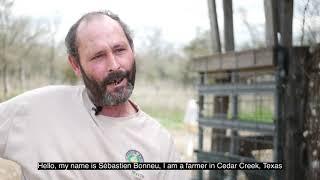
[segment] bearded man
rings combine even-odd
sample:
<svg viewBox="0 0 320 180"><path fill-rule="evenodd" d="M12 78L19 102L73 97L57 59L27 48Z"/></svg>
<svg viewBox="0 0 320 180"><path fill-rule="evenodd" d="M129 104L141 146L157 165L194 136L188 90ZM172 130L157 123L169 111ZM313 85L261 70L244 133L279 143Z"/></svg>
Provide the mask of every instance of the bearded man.
<svg viewBox="0 0 320 180"><path fill-rule="evenodd" d="M80 179L100 180L105 179L144 179L148 180L161 179L167 180L174 179L181 179L185 177L182 171L144 170L135 171L131 170L89 171L74 170L57 171L53 170L45 171L38 170L38 162L169 162L178 161L179 157L174 145L172 137L159 123L145 113L133 102L129 98L134 88L136 68L133 41L126 25L114 13L107 12L90 12L81 17L70 29L65 39L68 55L68 60L75 74L83 80L85 86L51 86L29 91L0 104L0 157L17 162L21 166L23 178L27 180L38 180L51 179L55 180Z"/></svg>

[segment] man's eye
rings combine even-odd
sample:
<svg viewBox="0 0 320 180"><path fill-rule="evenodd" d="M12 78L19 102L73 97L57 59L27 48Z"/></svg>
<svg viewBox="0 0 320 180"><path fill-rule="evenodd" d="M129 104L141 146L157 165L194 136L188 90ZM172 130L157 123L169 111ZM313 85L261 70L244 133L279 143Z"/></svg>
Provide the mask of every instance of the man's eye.
<svg viewBox="0 0 320 180"><path fill-rule="evenodd" d="M119 53L122 52L126 50L125 48L120 48L118 49L117 49L114 51Z"/></svg>
<svg viewBox="0 0 320 180"><path fill-rule="evenodd" d="M97 59L104 56L102 55L104 54L100 54L95 56L91 59Z"/></svg>

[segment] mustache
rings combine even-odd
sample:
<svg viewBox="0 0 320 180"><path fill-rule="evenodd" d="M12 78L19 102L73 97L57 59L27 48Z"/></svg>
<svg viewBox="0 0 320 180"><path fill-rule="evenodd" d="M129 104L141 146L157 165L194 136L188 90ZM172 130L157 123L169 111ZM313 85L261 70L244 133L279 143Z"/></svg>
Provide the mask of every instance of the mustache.
<svg viewBox="0 0 320 180"><path fill-rule="evenodd" d="M127 78L128 80L129 76L129 71L114 71L110 73L109 73L107 77L103 80L103 85L108 85L114 83L114 81L116 81L120 79Z"/></svg>

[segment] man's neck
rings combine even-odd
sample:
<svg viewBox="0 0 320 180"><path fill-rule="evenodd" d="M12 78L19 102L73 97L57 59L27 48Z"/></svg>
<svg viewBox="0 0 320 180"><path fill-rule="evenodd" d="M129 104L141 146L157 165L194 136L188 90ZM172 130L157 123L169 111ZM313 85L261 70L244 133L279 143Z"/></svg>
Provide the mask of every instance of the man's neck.
<svg viewBox="0 0 320 180"><path fill-rule="evenodd" d="M110 106L104 106L100 113L98 114L111 117L124 117L128 116L137 112L135 107L128 101L125 101L127 102L118 105Z"/></svg>

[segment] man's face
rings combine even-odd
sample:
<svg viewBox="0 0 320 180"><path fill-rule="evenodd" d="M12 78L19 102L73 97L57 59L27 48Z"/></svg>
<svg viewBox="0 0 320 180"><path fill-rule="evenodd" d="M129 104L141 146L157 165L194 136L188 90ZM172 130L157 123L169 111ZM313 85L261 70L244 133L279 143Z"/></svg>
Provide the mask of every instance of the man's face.
<svg viewBox="0 0 320 180"><path fill-rule="evenodd" d="M96 106L108 106L117 105L126 102L130 96L134 87L135 75L135 65L134 54L124 33L120 25L112 19L106 16L96 16L89 20L81 22L78 28L77 35L78 50L80 61L79 67L85 85L88 90L89 97Z"/></svg>

